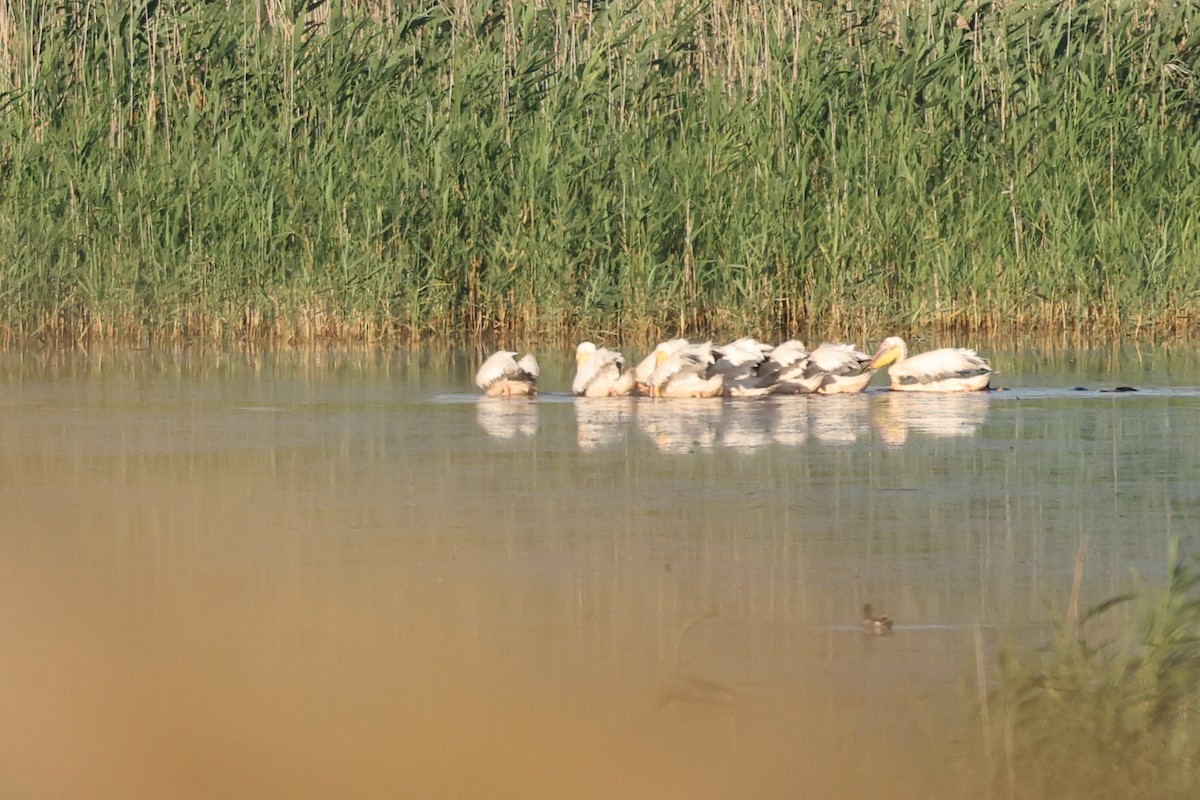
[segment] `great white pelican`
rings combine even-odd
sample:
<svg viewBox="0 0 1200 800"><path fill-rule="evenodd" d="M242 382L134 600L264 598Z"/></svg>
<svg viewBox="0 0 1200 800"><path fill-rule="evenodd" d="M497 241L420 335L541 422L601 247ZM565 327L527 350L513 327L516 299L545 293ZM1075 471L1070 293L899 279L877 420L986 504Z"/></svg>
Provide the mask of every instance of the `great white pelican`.
<svg viewBox="0 0 1200 800"><path fill-rule="evenodd" d="M655 366L647 381L652 397L701 398L721 396L724 392L724 375L713 370L717 357L710 341L702 344L688 344L668 353L665 349L655 351Z"/></svg>
<svg viewBox="0 0 1200 800"><path fill-rule="evenodd" d="M884 339L867 366L872 370L889 365L890 388L895 391L948 392L978 391L988 388L993 370L984 359L978 356L974 350L958 348L943 348L908 357L906 343L902 338L894 336Z"/></svg>
<svg viewBox="0 0 1200 800"><path fill-rule="evenodd" d="M876 370L870 365L871 357L857 350L853 345L840 343L823 343L811 353L808 374L818 378L814 391L821 394L853 394L863 392Z"/></svg>
<svg viewBox="0 0 1200 800"><path fill-rule="evenodd" d="M799 340L789 340L776 347L760 369L760 375L773 374L779 393L849 394L864 391L874 372L869 366L870 357L849 344L824 343L810 353Z"/></svg>
<svg viewBox="0 0 1200 800"><path fill-rule="evenodd" d="M572 387L574 394L586 397L627 396L633 394L635 389L635 381L634 370L624 370L624 357L620 352L598 347L590 341L584 341L576 349L576 372Z"/></svg>
<svg viewBox="0 0 1200 800"><path fill-rule="evenodd" d="M518 360L514 351L499 350L483 362L475 376L475 384L491 397L533 396L537 393L536 380L540 372L539 364L533 354L527 353Z"/></svg>
<svg viewBox="0 0 1200 800"><path fill-rule="evenodd" d="M760 374L759 370L773 350L773 346L759 341L751 337L746 337L713 349L717 358L711 371L723 374L724 395L736 397L760 397L775 392L776 384L772 376Z"/></svg>
<svg viewBox="0 0 1200 800"><path fill-rule="evenodd" d="M677 350L689 346L689 341L684 338L675 338L658 343L653 350L634 367L635 384L640 392L647 395L651 394L650 377L661 361Z"/></svg>

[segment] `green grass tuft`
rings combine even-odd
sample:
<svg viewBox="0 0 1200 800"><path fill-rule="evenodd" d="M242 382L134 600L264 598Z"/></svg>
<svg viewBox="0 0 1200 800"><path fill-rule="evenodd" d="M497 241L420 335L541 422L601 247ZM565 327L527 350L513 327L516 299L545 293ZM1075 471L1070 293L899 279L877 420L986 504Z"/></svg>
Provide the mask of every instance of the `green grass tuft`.
<svg viewBox="0 0 1200 800"><path fill-rule="evenodd" d="M1054 643L1037 652L1004 651L995 689L987 700L993 772L1003 797L1108 798L1194 798L1200 791L1200 612L1200 561L1176 562L1164 588L1111 599L1085 613L1080 620L1059 625ZM1133 615L1125 620L1108 619L1122 607Z"/></svg>

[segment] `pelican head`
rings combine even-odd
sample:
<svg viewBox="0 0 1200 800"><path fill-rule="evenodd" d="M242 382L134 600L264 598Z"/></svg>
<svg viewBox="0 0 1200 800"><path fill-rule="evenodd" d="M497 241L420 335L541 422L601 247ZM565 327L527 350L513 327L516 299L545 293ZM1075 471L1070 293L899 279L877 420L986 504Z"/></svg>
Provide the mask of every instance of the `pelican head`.
<svg viewBox="0 0 1200 800"><path fill-rule="evenodd" d="M868 364L868 369L877 369L905 359L907 355L906 343L901 337L893 336L884 339Z"/></svg>
<svg viewBox="0 0 1200 800"><path fill-rule="evenodd" d="M597 346L593 343L589 341L584 341L579 344L576 349L575 357L577 364L583 363L593 354L597 351Z"/></svg>
<svg viewBox="0 0 1200 800"><path fill-rule="evenodd" d="M655 350L654 368L657 370L669 356L671 352L665 344L659 344ZM661 397L661 387L652 384L650 393L651 397Z"/></svg>

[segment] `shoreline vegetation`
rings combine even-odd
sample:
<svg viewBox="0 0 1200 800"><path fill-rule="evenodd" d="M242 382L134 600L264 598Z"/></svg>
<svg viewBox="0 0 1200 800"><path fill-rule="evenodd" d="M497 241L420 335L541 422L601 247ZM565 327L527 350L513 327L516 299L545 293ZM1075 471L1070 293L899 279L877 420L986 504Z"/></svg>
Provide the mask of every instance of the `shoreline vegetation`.
<svg viewBox="0 0 1200 800"><path fill-rule="evenodd" d="M1164 586L1144 585L1129 594L1112 597L1080 613L1078 602L1082 571L1082 546L1066 620L1055 623L1053 640L1038 648L1004 648L999 655L992 688L985 691L980 677L978 757L984 784L975 788L982 796L1024 798L1192 798L1200 786L1200 648L1200 559L1180 557L1177 543L1172 543Z"/></svg>
<svg viewBox="0 0 1200 800"><path fill-rule="evenodd" d="M1200 317L1200 6L1171 2L823 2L735 3L730 0L639 2L309 0L236 3L169 0L81 3L3 0L0 17L0 343L256 341L280 344L603 339L649 341L669 335L782 338L793 335L875 338L897 331L1089 333L1131 338L1193 335Z"/></svg>

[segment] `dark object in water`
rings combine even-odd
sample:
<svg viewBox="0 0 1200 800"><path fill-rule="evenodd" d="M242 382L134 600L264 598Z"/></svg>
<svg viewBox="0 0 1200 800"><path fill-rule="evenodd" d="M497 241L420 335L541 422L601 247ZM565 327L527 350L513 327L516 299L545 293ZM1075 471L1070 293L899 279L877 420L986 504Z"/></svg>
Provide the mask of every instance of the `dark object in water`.
<svg viewBox="0 0 1200 800"><path fill-rule="evenodd" d="M1079 385L1074 387L1073 387L1072 391L1079 392L1081 392L1088 391L1087 387Z"/></svg>
<svg viewBox="0 0 1200 800"><path fill-rule="evenodd" d="M1122 386L1118 386L1111 389L1102 389L1101 392L1110 393L1135 392L1139 390L1131 386L1123 385Z"/></svg>
<svg viewBox="0 0 1200 800"><path fill-rule="evenodd" d="M880 634L887 634L891 633L894 623L890 617L880 615L879 617L873 613L873 607L869 604L865 604L862 611L863 615L862 623L864 630L869 633Z"/></svg>

